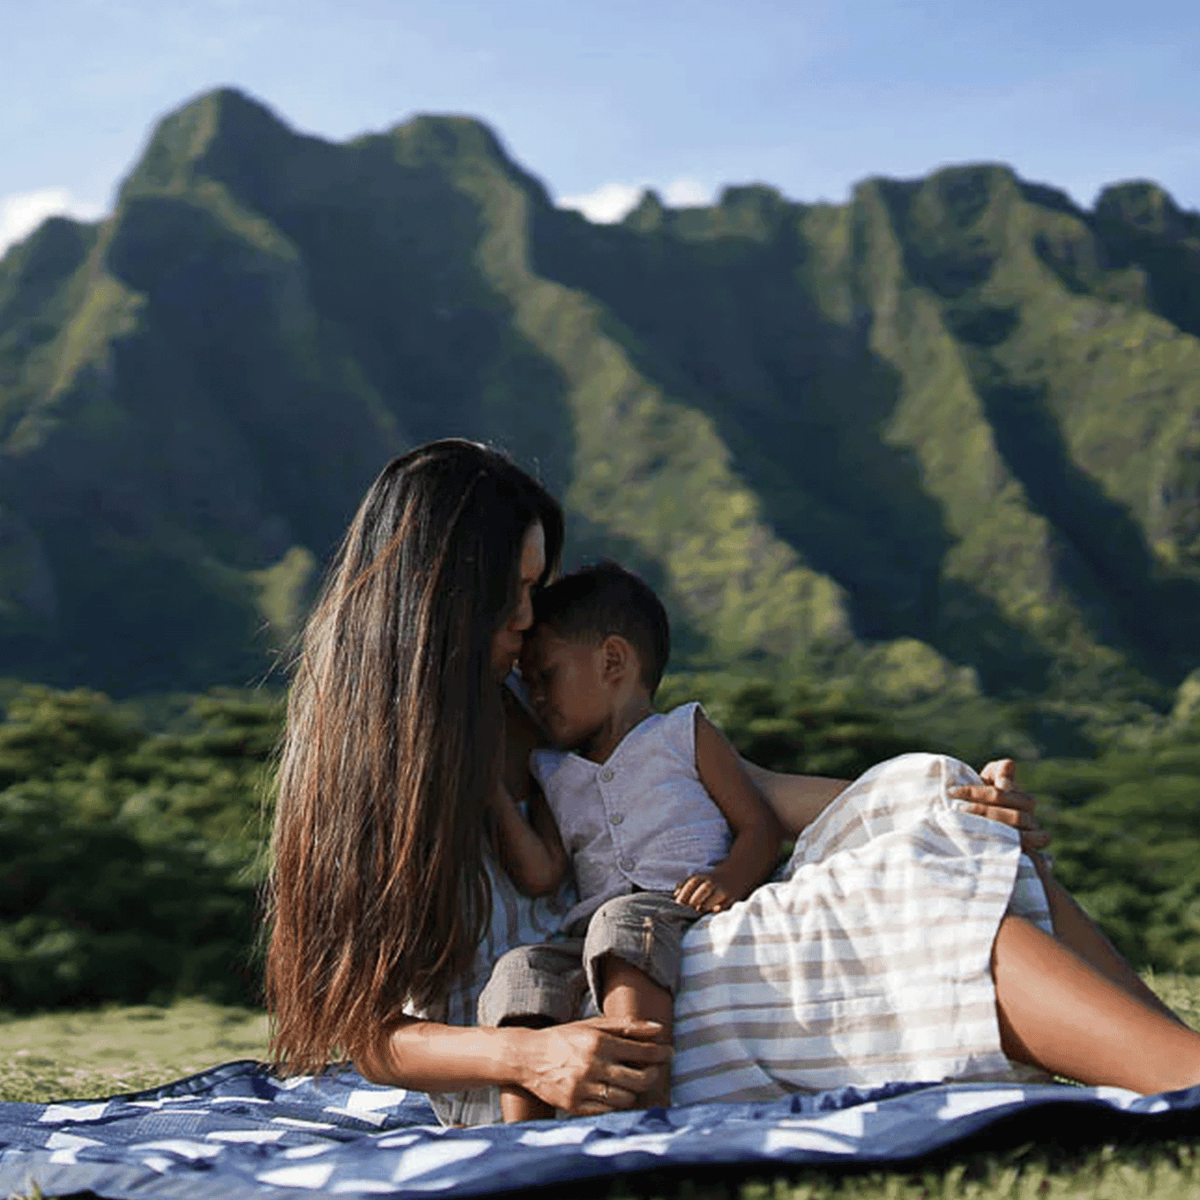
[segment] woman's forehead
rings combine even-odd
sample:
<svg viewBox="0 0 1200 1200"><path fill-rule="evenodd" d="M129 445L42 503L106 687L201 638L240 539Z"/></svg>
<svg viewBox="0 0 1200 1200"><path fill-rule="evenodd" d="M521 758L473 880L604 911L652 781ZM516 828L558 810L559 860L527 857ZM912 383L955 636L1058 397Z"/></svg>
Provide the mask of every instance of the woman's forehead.
<svg viewBox="0 0 1200 1200"><path fill-rule="evenodd" d="M546 564L545 535L541 521L533 523L527 531L523 542L520 563L522 576L537 579L544 573Z"/></svg>

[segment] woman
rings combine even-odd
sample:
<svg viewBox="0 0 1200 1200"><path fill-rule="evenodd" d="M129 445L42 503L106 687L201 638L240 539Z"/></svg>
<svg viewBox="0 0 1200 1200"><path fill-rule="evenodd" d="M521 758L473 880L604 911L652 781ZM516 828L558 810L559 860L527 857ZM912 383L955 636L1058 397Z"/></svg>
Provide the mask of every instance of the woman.
<svg viewBox="0 0 1200 1200"><path fill-rule="evenodd" d="M1010 825L1029 825L1030 799L1011 789L1011 763L989 764L983 781L952 760L914 755L881 765L855 784L752 770L764 793L799 840L787 880L766 885L735 909L698 922L686 940L673 1069L652 1025L594 1017L551 1028L475 1028L473 1002L499 952L552 932L563 906L519 898L490 855L490 821L505 818L504 796L529 798L528 752L540 739L532 721L504 685L531 620L531 594L557 570L563 534L561 511L545 491L501 454L473 443L452 439L419 448L385 467L356 514L308 627L290 698L274 837L267 986L278 1060L289 1070L315 1070L337 1053L352 1059L367 1078L434 1093L442 1118L455 1124L497 1119L489 1101L500 1084L521 1086L555 1107L580 1115L631 1107L671 1068L674 1100L767 1098L799 1088L912 1079L1012 1076L1016 1064L1151 1093L1200 1081L1200 1038L1171 1015L1039 864L1043 893Z"/></svg>

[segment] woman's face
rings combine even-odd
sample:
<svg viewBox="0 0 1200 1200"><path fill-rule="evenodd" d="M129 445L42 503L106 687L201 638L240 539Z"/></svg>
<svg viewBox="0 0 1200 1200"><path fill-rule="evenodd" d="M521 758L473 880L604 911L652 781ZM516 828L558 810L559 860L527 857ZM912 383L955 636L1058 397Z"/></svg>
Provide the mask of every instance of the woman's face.
<svg viewBox="0 0 1200 1200"><path fill-rule="evenodd" d="M506 622L494 635L492 649L492 669L496 678L501 681L508 675L521 651L524 633L532 624L533 617L532 600L533 589L542 578L546 566L544 529L540 522L535 522L527 531L523 541L519 567L520 590L516 607Z"/></svg>

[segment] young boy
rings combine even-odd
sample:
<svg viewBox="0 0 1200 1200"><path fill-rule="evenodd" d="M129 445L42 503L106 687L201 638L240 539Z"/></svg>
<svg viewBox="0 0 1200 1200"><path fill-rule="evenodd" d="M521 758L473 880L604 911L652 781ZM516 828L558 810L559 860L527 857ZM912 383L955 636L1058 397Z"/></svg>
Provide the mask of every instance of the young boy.
<svg viewBox="0 0 1200 1200"><path fill-rule="evenodd" d="M497 838L501 861L519 888L531 895L547 894L560 884L570 854L581 899L562 922L568 938L516 949L501 957L479 1001L480 1024L548 1025L573 1020L585 983L605 1016L653 1020L662 1026L660 1040L669 1045L683 931L702 914L723 911L762 883L774 868L782 834L780 823L742 767L735 751L695 703L654 715L651 703L669 656L669 626L663 606L648 585L615 563L605 563L565 577L535 596L534 620L519 663L530 703L557 750L533 752L530 766L545 795L532 800L528 823L503 791L494 798ZM549 1107L523 1089L501 1089L501 1109L506 1122L554 1116ZM647 1105L670 1103L667 1079L641 1099ZM596 1099L607 1101L607 1086Z"/></svg>

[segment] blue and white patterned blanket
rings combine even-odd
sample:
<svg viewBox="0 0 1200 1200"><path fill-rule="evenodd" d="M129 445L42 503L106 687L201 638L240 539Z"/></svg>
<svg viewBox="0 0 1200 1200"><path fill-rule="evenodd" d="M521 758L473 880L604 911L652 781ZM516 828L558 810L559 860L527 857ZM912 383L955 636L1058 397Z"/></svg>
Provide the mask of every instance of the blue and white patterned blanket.
<svg viewBox="0 0 1200 1200"><path fill-rule="evenodd" d="M1156 1130L1172 1134L1200 1131L1200 1088L1147 1098L1118 1089L1013 1084L892 1085L867 1091L847 1088L762 1104L711 1104L515 1126L445 1129L437 1125L425 1095L371 1085L352 1072L282 1082L239 1060L151 1091L107 1099L40 1104L0 1103L0 1195L61 1194L89 1190L103 1197L186 1197L190 1200L270 1200L318 1195L385 1196L474 1195L656 1168L745 1164L749 1172L802 1164L884 1163L913 1158L994 1129L1012 1132L1014 1120L1029 1119L1022 1140L1057 1134L1070 1127Z"/></svg>

